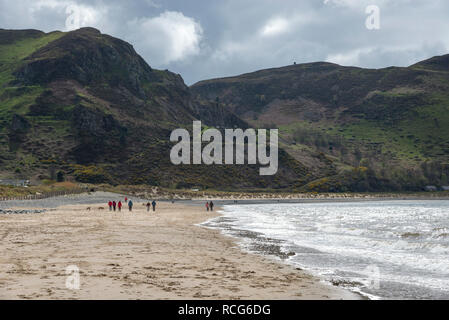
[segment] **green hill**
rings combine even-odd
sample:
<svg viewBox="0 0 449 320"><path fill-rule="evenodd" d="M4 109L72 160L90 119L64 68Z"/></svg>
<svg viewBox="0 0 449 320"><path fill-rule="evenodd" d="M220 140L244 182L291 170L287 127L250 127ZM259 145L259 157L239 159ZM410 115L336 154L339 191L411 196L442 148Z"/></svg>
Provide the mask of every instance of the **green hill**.
<svg viewBox="0 0 449 320"><path fill-rule="evenodd" d="M0 177L39 180L70 176L81 182L107 182L115 184L147 184L178 188L195 186L225 188L284 188L304 184L307 173L304 167L287 154L281 151L281 161L279 173L272 177L259 177L258 166L173 166L169 160L169 152L172 145L169 141L171 130L180 127L191 128L193 119L200 119L205 126L228 127L247 127L247 123L241 120L230 111L213 103L195 101L180 75L151 68L134 50L131 45L119 39L103 34L92 28L83 28L75 31L45 33L35 30L0 30Z"/></svg>
<svg viewBox="0 0 449 320"><path fill-rule="evenodd" d="M427 185L448 185L449 165L449 55L428 59L407 68L392 67L381 69L366 69L342 66L323 62L293 65L280 68L268 69L233 77L201 81L193 85L191 89L196 98L205 101L218 101L221 106L233 112L251 125L259 127L279 127L284 149L320 178L307 185L302 189L319 191L330 190L418 190Z"/></svg>
<svg viewBox="0 0 449 320"><path fill-rule="evenodd" d="M74 31L45 33L35 30L0 30L0 178L15 178L41 180L68 177L84 182L122 184L148 184L174 188L202 187L233 190L238 189L287 189L299 191L355 191L420 190L426 185L449 185L449 55L431 58L406 68L365 69L320 62L263 70L234 77L202 81L188 88L179 74L151 68L134 50L130 44L89 27ZM230 128L280 128L280 168L275 176L259 176L258 165L173 166L169 160L171 130L180 127L190 128L194 119L201 120L205 127Z"/></svg>

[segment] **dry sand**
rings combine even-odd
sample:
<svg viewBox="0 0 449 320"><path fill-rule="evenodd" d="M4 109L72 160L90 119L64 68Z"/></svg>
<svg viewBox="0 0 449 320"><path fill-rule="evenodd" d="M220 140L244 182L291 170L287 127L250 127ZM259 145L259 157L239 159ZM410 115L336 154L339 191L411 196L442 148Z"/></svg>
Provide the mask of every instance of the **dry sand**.
<svg viewBox="0 0 449 320"><path fill-rule="evenodd" d="M219 231L194 225L213 217L213 213L207 213L201 206L159 203L157 211L148 213L142 203L136 203L133 212L110 212L105 205L79 205L65 206L41 214L0 215L0 299L357 299L358 296L342 289L324 284L311 275L265 257L243 252L236 245L235 239L221 235ZM66 289L66 268L70 264L80 268L80 290Z"/></svg>

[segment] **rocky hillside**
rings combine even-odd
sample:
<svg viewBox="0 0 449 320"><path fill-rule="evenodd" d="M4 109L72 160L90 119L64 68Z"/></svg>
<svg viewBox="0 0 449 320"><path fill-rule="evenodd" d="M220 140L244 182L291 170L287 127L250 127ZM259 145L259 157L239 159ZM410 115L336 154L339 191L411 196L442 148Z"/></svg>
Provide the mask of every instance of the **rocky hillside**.
<svg viewBox="0 0 449 320"><path fill-rule="evenodd" d="M342 66L323 62L293 65L280 68L263 70L234 77L201 81L190 87L194 96L203 101L215 102L234 113L253 126L279 128L284 148L312 172L322 178L307 184L306 189L322 191L327 190L418 190L428 184L440 186L449 184L449 54L427 60L405 68L393 67L381 69L366 69ZM333 167L337 174L328 170Z"/></svg>
<svg viewBox="0 0 449 320"><path fill-rule="evenodd" d="M72 177L78 181L160 185L170 187L186 187L197 186L227 188L275 188L298 187L312 179L303 165L281 150L281 163L279 173L272 177L259 177L258 166L175 166L169 162L169 152L172 145L169 141L170 130L180 127L190 128L194 119L202 120L204 125L219 127L247 127L247 123L239 118L228 109L214 101L195 101L180 75L151 68L134 50L131 45L119 39L103 34L93 28L83 28L75 31L45 33L35 30L0 30L0 177L40 180Z"/></svg>
<svg viewBox="0 0 449 320"><path fill-rule="evenodd" d="M188 88L179 74L151 68L134 50L130 44L90 28L83 28L75 31L45 33L35 30L0 30L0 178L30 179L36 181L72 178L83 182L122 184L148 184L174 188L203 187L225 189L287 189L305 191L353 191L420 190L426 185L449 186L449 55L431 58L406 68L364 69L320 62L259 71L234 77L202 81ZM173 166L169 160L171 130L180 127L190 128L194 119L201 120L205 127L231 128L237 127L279 128L281 143L279 172L274 176L259 177L259 166Z"/></svg>

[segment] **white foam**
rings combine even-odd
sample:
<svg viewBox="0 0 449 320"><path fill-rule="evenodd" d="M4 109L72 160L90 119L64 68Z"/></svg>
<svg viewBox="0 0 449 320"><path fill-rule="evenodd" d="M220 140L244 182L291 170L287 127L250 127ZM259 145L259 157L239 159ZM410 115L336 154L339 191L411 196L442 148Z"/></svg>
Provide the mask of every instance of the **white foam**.
<svg viewBox="0 0 449 320"><path fill-rule="evenodd" d="M267 237L286 241L282 244L291 251L295 248L305 247L317 250L322 254L300 254L297 258L289 260L293 263L301 258L303 264L318 272L325 273L329 271L334 272L358 273L367 265L374 264L379 265L382 281L390 281L447 291L449 295L449 201L437 201L388 201L341 203L276 204L238 205L224 206L223 215L233 220L227 223L235 228L261 233Z"/></svg>

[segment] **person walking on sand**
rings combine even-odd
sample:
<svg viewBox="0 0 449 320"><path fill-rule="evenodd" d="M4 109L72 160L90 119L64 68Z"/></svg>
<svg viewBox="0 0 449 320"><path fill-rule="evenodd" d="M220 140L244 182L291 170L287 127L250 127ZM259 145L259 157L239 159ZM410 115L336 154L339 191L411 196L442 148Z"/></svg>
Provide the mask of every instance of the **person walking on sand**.
<svg viewBox="0 0 449 320"><path fill-rule="evenodd" d="M214 203L211 201L210 200L209 206L211 211L213 211Z"/></svg>
<svg viewBox="0 0 449 320"><path fill-rule="evenodd" d="M148 212L150 211L151 203L148 201L146 205L147 209L147 213Z"/></svg>
<svg viewBox="0 0 449 320"><path fill-rule="evenodd" d="M112 211L112 202L110 201L108 202L109 210L110 211Z"/></svg>
<svg viewBox="0 0 449 320"><path fill-rule="evenodd" d="M156 201L154 200L153 199L152 204L153 211L155 211L156 205Z"/></svg>
<svg viewBox="0 0 449 320"><path fill-rule="evenodd" d="M115 201L114 200L112 204L113 208L113 211L116 211L116 205L117 205Z"/></svg>
<svg viewBox="0 0 449 320"><path fill-rule="evenodd" d="M117 204L118 210L120 212L121 212L122 204L120 200Z"/></svg>
<svg viewBox="0 0 449 320"><path fill-rule="evenodd" d="M129 198L125 197L125 203L128 203L128 199Z"/></svg>
<svg viewBox="0 0 449 320"><path fill-rule="evenodd" d="M209 202L206 202L205 206L207 211L209 211Z"/></svg>
<svg viewBox="0 0 449 320"><path fill-rule="evenodd" d="M129 211L132 211L133 204L132 200L129 200L128 203Z"/></svg>

